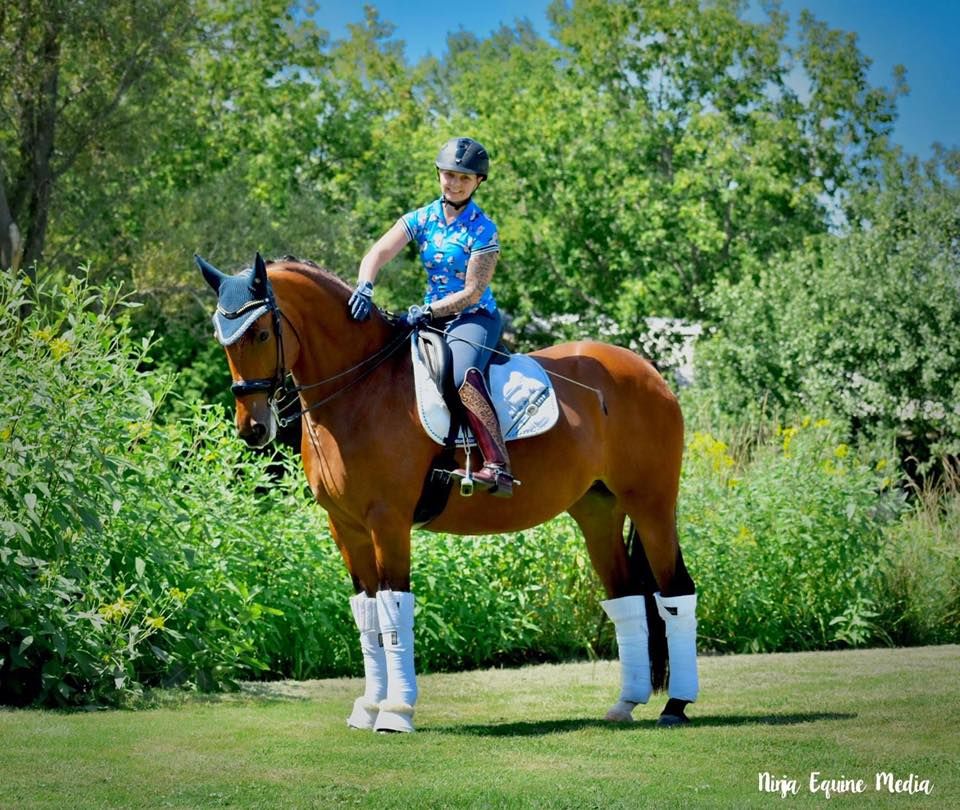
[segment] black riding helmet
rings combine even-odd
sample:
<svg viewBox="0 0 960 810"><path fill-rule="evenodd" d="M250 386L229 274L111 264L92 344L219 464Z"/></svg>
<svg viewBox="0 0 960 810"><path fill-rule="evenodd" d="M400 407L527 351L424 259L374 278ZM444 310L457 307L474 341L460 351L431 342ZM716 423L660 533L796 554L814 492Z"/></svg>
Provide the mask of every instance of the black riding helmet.
<svg viewBox="0 0 960 810"><path fill-rule="evenodd" d="M436 160L436 166L438 170L445 170L477 175L483 180L487 178L489 167L489 157L484 147L478 142L470 138L462 137L452 139L446 142L440 150Z"/></svg>

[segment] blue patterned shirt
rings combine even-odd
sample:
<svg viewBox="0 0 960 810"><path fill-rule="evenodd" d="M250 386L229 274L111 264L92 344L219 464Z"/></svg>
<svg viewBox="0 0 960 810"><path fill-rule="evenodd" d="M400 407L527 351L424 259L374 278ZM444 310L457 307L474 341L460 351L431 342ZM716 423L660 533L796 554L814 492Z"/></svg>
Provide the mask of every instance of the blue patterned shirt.
<svg viewBox="0 0 960 810"><path fill-rule="evenodd" d="M464 289L467 265L471 256L500 250L496 226L472 200L452 223L447 225L439 199L423 207L404 215L401 220L409 238L417 242L421 260L427 274L428 282L424 300L427 304ZM493 313L497 306L489 285L477 303L462 310L467 313L483 309Z"/></svg>

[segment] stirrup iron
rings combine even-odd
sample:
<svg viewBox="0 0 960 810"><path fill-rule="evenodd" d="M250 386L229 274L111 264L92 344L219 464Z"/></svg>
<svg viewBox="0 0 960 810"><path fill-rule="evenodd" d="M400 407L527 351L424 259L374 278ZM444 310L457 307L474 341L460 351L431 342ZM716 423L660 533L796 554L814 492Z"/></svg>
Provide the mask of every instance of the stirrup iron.
<svg viewBox="0 0 960 810"><path fill-rule="evenodd" d="M471 454L469 446L465 444L465 476L460 479L460 493L461 497L471 497L474 493L474 482L471 473Z"/></svg>

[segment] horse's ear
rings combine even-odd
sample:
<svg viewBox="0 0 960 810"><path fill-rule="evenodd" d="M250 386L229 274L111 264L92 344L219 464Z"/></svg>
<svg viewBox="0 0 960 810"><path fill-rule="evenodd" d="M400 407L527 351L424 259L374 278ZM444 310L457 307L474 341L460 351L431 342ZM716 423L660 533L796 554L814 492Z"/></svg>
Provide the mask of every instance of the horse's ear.
<svg viewBox="0 0 960 810"><path fill-rule="evenodd" d="M258 251L255 258L252 287L256 293L262 294L266 290L267 284L267 274L264 260Z"/></svg>
<svg viewBox="0 0 960 810"><path fill-rule="evenodd" d="M195 261L202 273L204 278L212 289L219 294L219 290L221 283L226 277L223 273L209 263L197 254L194 255Z"/></svg>

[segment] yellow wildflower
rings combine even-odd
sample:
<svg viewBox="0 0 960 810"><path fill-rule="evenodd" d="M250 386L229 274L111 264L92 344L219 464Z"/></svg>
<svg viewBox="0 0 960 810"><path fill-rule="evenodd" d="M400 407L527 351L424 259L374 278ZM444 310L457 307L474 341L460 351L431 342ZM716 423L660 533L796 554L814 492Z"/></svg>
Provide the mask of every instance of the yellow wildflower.
<svg viewBox="0 0 960 810"><path fill-rule="evenodd" d="M846 458L849 453L849 448L847 444L842 443L836 447L834 451L834 457L841 459Z"/></svg>
<svg viewBox="0 0 960 810"><path fill-rule="evenodd" d="M58 361L68 354L72 349L70 342L62 338L57 338L50 341L50 347L54 359Z"/></svg>
<svg viewBox="0 0 960 810"><path fill-rule="evenodd" d="M702 432L695 432L693 439L690 444L690 451L695 454L709 461L715 473L730 468L734 465L734 460L727 452L727 445L710 434Z"/></svg>
<svg viewBox="0 0 960 810"><path fill-rule="evenodd" d="M122 596L113 603L101 606L98 612L108 621L115 621L119 622L133 607L133 603Z"/></svg>
<svg viewBox="0 0 960 810"><path fill-rule="evenodd" d="M150 627L156 629L162 629L165 625L165 618L162 616L157 616L153 617L149 617L145 620L145 624Z"/></svg>
<svg viewBox="0 0 960 810"><path fill-rule="evenodd" d="M782 449L785 455L789 455L790 446L799 429L796 427L790 426L792 427L786 428L782 431L783 439Z"/></svg>
<svg viewBox="0 0 960 810"><path fill-rule="evenodd" d="M756 539L754 534L746 525L740 525L738 533L733 543L740 545L756 545Z"/></svg>
<svg viewBox="0 0 960 810"><path fill-rule="evenodd" d="M153 426L150 421L133 421L128 423L127 428L132 441L138 441L147 438L151 433Z"/></svg>

